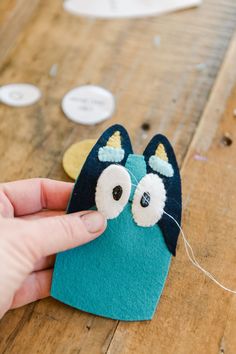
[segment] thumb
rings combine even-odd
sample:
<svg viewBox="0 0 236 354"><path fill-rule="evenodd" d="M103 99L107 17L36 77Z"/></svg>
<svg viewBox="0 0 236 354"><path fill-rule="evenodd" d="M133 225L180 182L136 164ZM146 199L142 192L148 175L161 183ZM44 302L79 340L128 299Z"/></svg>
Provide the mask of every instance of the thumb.
<svg viewBox="0 0 236 354"><path fill-rule="evenodd" d="M43 219L28 221L24 221L24 235L26 238L26 245L29 250L36 260L46 256L79 246L92 240L102 234L106 227L106 221L102 215L96 211L91 212L69 214L61 216L43 218Z"/></svg>

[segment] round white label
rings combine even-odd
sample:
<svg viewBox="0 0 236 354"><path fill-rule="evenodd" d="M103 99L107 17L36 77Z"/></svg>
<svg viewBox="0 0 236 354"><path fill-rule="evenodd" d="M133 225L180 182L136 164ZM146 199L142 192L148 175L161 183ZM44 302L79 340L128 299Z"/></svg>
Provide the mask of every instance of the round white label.
<svg viewBox="0 0 236 354"><path fill-rule="evenodd" d="M10 106L19 107L28 106L33 104L38 101L41 97L41 92L36 86L29 84L21 83L18 83L14 84L9 84L1 87L0 90L0 102L1 102Z"/></svg>
<svg viewBox="0 0 236 354"><path fill-rule="evenodd" d="M64 0L64 9L69 12L73 14L78 15L91 16L101 18L116 18L137 17L152 16L161 14L166 12L178 10L185 8L194 6L200 4L202 0L164 0L160 1L154 0Z"/></svg>
<svg viewBox="0 0 236 354"><path fill-rule="evenodd" d="M71 120L75 122L87 125L91 125L99 123L111 117L114 111L115 107L115 102L114 97L111 92L108 91L101 87L92 85L85 85L73 89L67 93L64 97L62 101L62 109L66 116Z"/></svg>

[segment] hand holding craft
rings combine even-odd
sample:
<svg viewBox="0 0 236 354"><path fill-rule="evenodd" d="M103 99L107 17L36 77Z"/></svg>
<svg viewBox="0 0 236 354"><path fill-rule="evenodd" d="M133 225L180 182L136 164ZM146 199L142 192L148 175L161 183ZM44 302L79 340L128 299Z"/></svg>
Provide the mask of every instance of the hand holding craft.
<svg viewBox="0 0 236 354"><path fill-rule="evenodd" d="M97 237L104 231L106 223L103 216L97 212L82 212L71 215L63 215L72 190L72 184L44 179L27 180L0 184L0 228L1 232L0 239L0 318L11 308L15 308L48 296L51 284L52 270L54 263L54 254L80 245L90 241Z"/></svg>

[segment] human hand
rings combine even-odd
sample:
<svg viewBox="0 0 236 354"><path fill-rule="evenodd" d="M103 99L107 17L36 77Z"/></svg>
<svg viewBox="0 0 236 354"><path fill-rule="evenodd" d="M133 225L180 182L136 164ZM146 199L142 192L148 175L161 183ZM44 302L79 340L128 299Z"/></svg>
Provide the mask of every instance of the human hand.
<svg viewBox="0 0 236 354"><path fill-rule="evenodd" d="M33 179L0 184L0 307L0 318L10 309L16 308L45 297L49 296L54 262L56 253L81 245L94 239L104 231L106 223L102 215L97 212L87 211L73 214L63 215L74 184L44 179Z"/></svg>

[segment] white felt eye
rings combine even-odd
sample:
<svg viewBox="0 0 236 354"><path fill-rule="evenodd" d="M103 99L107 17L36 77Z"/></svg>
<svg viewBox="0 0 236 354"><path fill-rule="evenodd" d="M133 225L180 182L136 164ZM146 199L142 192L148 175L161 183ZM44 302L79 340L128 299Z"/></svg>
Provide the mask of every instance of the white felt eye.
<svg viewBox="0 0 236 354"><path fill-rule="evenodd" d="M95 200L98 211L102 213L107 219L112 219L117 217L121 213L128 201L130 196L131 188L131 180L129 174L125 168L121 166L115 165L111 165L103 171L98 180L96 190Z"/></svg>
<svg viewBox="0 0 236 354"><path fill-rule="evenodd" d="M161 218L163 214L166 198L166 194L165 187L160 177L157 175L151 173L144 176L139 183L135 192L132 206L132 210L133 216L135 221L139 226L148 227L155 225Z"/></svg>

